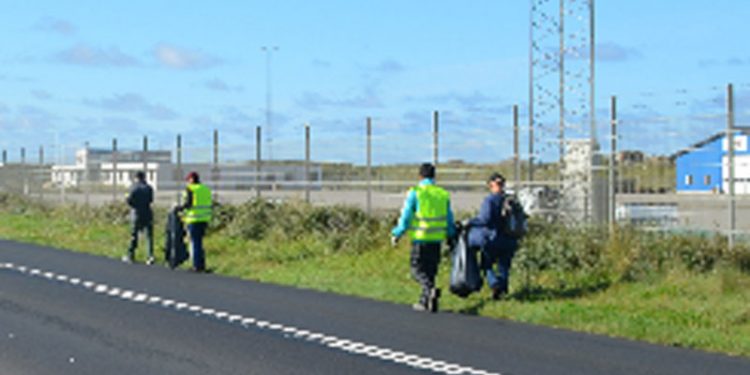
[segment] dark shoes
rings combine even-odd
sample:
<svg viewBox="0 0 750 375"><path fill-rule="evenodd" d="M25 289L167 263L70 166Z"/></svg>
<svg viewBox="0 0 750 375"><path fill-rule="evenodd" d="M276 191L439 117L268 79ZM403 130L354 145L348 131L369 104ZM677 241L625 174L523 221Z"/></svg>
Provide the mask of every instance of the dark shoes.
<svg viewBox="0 0 750 375"><path fill-rule="evenodd" d="M430 312L435 313L438 311L439 299L442 291L438 288L434 288L430 290L429 295L426 300L426 302L421 301L412 305L412 309L416 311L425 312Z"/></svg>
<svg viewBox="0 0 750 375"><path fill-rule="evenodd" d="M496 286L492 288L492 300L496 300L494 301L501 300L508 292L508 288L506 287L500 286Z"/></svg>
<svg viewBox="0 0 750 375"><path fill-rule="evenodd" d="M428 300L427 307L430 312L435 313L438 311L439 299L441 294L441 290L438 288L434 288L430 291L430 295Z"/></svg>
<svg viewBox="0 0 750 375"><path fill-rule="evenodd" d="M193 267L192 267L188 269L189 272L196 273L204 273L208 274L213 272L213 270L207 268L197 269Z"/></svg>

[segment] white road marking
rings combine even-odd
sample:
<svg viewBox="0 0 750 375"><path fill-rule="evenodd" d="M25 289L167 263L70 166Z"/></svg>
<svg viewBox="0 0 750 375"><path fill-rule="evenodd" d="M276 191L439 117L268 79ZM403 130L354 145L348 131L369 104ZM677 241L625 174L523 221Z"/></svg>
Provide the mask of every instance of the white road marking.
<svg viewBox="0 0 750 375"><path fill-rule="evenodd" d="M436 373L451 375L501 375L501 374L437 360L419 355L405 353L377 346L320 333L315 333L295 327L227 312L179 301L109 286L105 284L88 281L48 271L44 272L38 269L30 269L24 266L6 262L0 264L0 269L15 271L32 277L36 277L68 283L73 286L81 286L96 293L138 303L159 304L163 308L179 311L186 310L196 314L196 316L205 315L232 323L237 323L246 328L254 327L273 331L277 331L287 337L292 337L319 344L335 350L361 355ZM7 338L13 339L14 335L10 333ZM68 362L74 363L75 359L71 357Z"/></svg>

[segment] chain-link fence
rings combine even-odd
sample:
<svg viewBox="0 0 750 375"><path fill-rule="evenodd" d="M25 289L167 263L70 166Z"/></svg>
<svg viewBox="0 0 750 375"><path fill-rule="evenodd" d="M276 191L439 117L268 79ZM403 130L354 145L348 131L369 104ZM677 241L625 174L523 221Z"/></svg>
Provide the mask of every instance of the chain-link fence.
<svg viewBox="0 0 750 375"><path fill-rule="evenodd" d="M485 178L496 170L508 178L508 188L518 194L532 214L578 223L618 222L658 229L681 229L743 233L750 229L746 216L750 205L750 153L747 146L746 109L735 111L731 89L713 88L711 101L690 106L682 96L644 94L634 100L626 97L612 98L607 109L598 111L599 140L592 144L590 139L543 139L531 133L528 116L517 107L508 110L507 117L485 120L485 126L465 127L466 120L450 113L428 112L417 114L419 127L407 128L396 119L362 117L360 124L349 124L345 131L331 131L331 127L314 123L287 128L273 144L273 159L268 158L262 127L248 127L241 135L214 130L199 136L122 137L95 144L84 143L3 150L0 189L58 203L99 204L122 200L137 171L146 170L148 180L157 190L157 204L170 205L180 197L186 172L197 171L222 203L239 203L258 197L276 201L303 200L319 205L352 205L373 212L400 208L405 190L416 183L418 165L425 161L438 163L438 182L452 192L452 203L456 211L475 211L485 195ZM563 145L563 163L559 163L558 150L548 145ZM726 148L730 136L736 148Z"/></svg>

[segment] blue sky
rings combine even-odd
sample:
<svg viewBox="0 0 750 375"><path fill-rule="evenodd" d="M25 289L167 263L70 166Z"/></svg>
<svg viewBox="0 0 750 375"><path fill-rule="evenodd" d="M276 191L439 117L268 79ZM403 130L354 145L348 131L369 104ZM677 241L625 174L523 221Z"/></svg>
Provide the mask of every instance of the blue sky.
<svg viewBox="0 0 750 375"><path fill-rule="evenodd" d="M493 162L511 156L510 106L519 104L525 117L528 79L528 0L428 1L373 1L315 0L186 2L182 1L148 1L108 2L81 0L68 2L39 0L31 2L1 1L0 33L0 146L16 156L21 145L34 150L41 144L53 151L54 144L107 146L115 136L124 147L135 148L146 133L156 147L172 148L175 135L181 132L193 158L208 159L212 129L221 130L225 160L254 155L254 126L265 124L265 57L259 47L272 44L281 47L273 56L274 158L301 158L303 123L313 126L313 156L318 159L363 162L364 118L374 117L375 162L412 162L430 158L429 138L431 111L441 110L441 157ZM666 154L723 128L724 85L735 82L739 122L750 123L750 54L745 37L750 34L750 3L738 0L660 0L598 1L597 6L597 104L602 133L605 128L608 95L619 95L623 146Z"/></svg>

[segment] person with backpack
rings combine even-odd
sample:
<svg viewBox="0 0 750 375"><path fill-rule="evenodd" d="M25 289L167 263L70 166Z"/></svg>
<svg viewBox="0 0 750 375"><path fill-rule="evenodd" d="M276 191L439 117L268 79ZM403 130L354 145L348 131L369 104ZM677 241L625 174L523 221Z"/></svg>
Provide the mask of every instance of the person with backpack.
<svg viewBox="0 0 750 375"><path fill-rule="evenodd" d="M498 173L492 173L487 182L490 193L483 202L477 216L468 222L469 230L468 238L469 246L481 250L480 270L486 276L488 285L492 291L492 300L498 300L504 295L508 293L509 279L512 259L518 248L519 240L526 231L525 215L523 209L515 197L507 195L504 190L505 186L505 178Z"/></svg>
<svg viewBox="0 0 750 375"><path fill-rule="evenodd" d="M138 240L139 232L145 231L147 242L148 257L145 264L151 265L154 263L153 242L153 212L151 206L153 202L153 189L146 181L146 174L142 171L136 172L136 181L131 187L127 197L126 201L131 210L131 241L127 253L122 259L124 262L131 263L135 262L135 251L138 245Z"/></svg>
<svg viewBox="0 0 750 375"><path fill-rule="evenodd" d="M411 306L414 310L423 311L437 312L440 295L440 289L435 287L435 280L438 270L442 242L446 240L450 241L454 238L456 230L450 205L450 194L444 189L435 184L435 166L429 163L424 163L419 168L420 183L415 187L409 190L397 225L391 232L391 243L395 246L400 238L407 232L411 239L412 245L410 261L412 276L420 285L422 289L417 303Z"/></svg>

